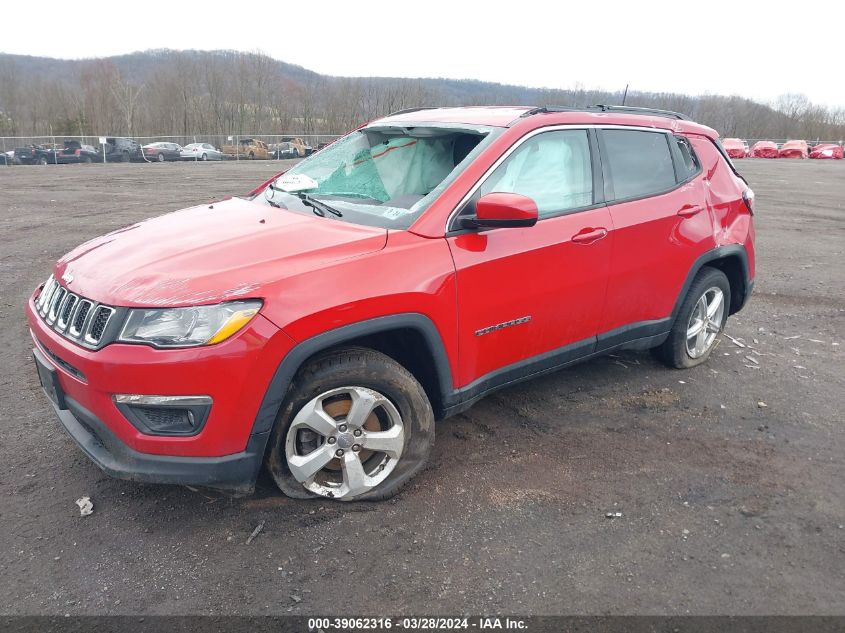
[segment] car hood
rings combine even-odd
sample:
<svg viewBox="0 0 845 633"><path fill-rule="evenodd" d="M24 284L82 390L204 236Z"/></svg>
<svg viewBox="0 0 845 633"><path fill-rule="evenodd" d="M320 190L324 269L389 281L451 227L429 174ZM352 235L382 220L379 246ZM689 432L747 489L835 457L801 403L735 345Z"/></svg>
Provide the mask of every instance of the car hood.
<svg viewBox="0 0 845 633"><path fill-rule="evenodd" d="M111 305L130 307L204 304L249 297L262 297L267 284L344 259L356 257L385 248L387 229L350 224L337 220L280 209L242 199L232 199L190 208L141 222L90 241L76 248L57 262L54 273L72 291L82 296Z"/></svg>

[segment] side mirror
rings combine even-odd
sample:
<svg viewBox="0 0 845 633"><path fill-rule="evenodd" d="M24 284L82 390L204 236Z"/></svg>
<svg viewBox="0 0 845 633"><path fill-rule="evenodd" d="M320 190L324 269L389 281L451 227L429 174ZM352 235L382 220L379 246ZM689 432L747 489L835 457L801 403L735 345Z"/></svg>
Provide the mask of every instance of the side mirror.
<svg viewBox="0 0 845 633"><path fill-rule="evenodd" d="M464 218L461 225L465 228L494 228L517 227L529 227L535 225L538 219L538 208L533 199L519 194L500 192L493 192L483 196L476 202L476 216L472 218Z"/></svg>

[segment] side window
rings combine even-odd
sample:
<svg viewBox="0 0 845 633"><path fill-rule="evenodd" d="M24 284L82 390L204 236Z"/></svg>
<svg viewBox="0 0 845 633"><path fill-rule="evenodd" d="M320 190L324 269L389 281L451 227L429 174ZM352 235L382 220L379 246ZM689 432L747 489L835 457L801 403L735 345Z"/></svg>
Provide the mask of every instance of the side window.
<svg viewBox="0 0 845 633"><path fill-rule="evenodd" d="M488 193L497 192L517 193L532 198L537 205L540 218L551 216L565 211L591 205L593 201L593 183L589 142L586 130L560 130L541 133L522 143L484 182L475 195L475 199Z"/></svg>
<svg viewBox="0 0 845 633"><path fill-rule="evenodd" d="M642 197L668 190L677 184L667 133L633 130L607 129L602 131L607 156L602 155L608 164L615 198L617 200Z"/></svg>
<svg viewBox="0 0 845 633"><path fill-rule="evenodd" d="M683 137L675 137L682 160L681 171L682 180L686 180L695 174L700 170L700 164L695 154L689 141Z"/></svg>

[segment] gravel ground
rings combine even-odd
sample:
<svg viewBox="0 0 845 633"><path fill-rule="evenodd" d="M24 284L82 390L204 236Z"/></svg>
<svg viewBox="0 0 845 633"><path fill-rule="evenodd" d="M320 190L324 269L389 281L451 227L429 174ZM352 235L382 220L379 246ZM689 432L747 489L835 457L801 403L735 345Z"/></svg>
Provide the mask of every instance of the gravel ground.
<svg viewBox="0 0 845 633"><path fill-rule="evenodd" d="M690 371L667 370L645 353L622 352L490 396L465 413L440 424L432 465L396 499L382 504L336 504L286 500L263 478L254 497L237 499L175 486L154 486L111 480L88 461L59 427L37 383L22 305L55 259L85 239L153 215L250 188L280 168L274 163L57 166L0 168L0 312L3 355L0 382L0 614L407 614L411 613L626 614L845 614L845 429L843 425L843 317L845 313L845 162L744 160L739 164L757 193L758 269L756 292L748 308L728 322L727 333L747 345L741 348L724 336L708 364ZM74 501L85 494L93 498L94 515L82 518ZM249 535L263 522L263 531L247 545Z"/></svg>

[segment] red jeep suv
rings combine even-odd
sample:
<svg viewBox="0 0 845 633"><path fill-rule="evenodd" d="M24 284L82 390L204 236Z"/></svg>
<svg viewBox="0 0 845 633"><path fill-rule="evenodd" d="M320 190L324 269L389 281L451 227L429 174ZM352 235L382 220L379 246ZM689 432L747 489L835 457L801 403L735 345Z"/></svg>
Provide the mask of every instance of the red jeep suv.
<svg viewBox="0 0 845 633"><path fill-rule="evenodd" d="M204 204L130 226L83 244L58 261L49 279L34 292L26 307L39 378L65 429L96 464L112 476L141 481L202 485L244 493L252 490L263 463L284 494L349 500L388 498L424 466L434 440L434 421L464 410L495 389L619 349L651 349L670 367L688 368L706 361L728 316L744 307L754 280L753 194L725 154L714 131L672 112L605 106L585 108L473 107L406 110L364 125L242 197Z"/></svg>

